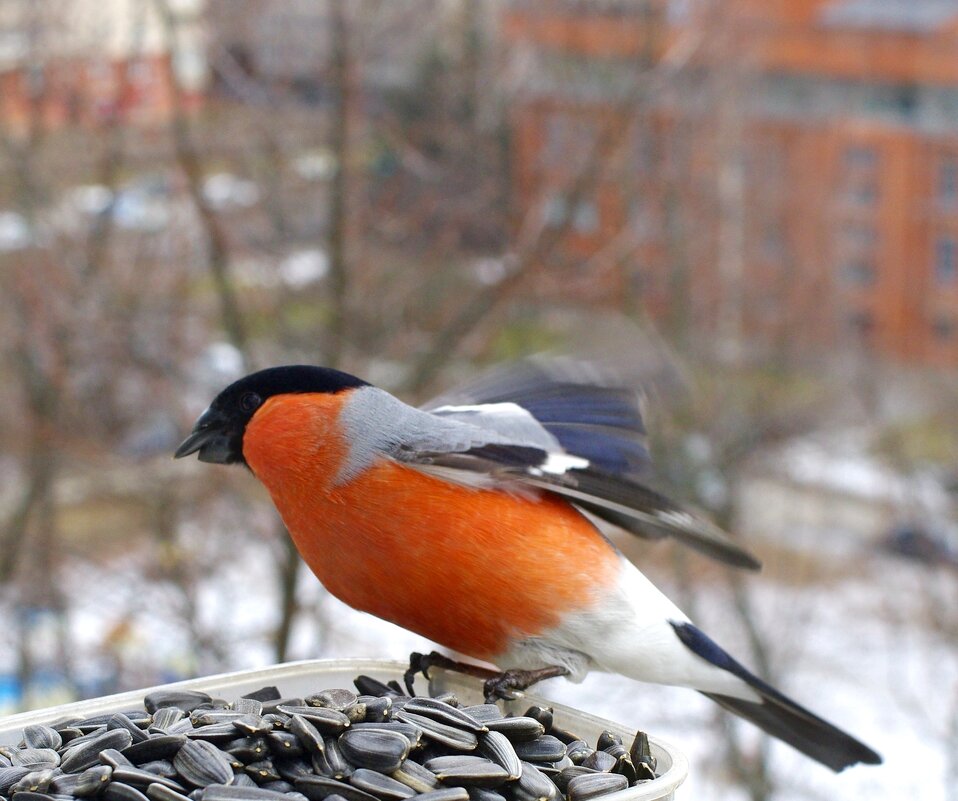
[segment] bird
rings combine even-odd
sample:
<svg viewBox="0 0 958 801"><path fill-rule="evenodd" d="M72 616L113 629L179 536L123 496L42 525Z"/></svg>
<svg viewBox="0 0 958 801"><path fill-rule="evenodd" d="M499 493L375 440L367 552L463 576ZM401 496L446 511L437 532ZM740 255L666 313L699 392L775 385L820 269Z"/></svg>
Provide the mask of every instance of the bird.
<svg viewBox="0 0 958 801"><path fill-rule="evenodd" d="M721 648L621 553L597 524L600 519L647 539L668 537L736 568L757 569L760 562L702 514L678 504L652 488L642 394L583 362L539 359L501 368L418 408L349 373L322 366L290 365L266 368L235 381L217 395L176 450L175 459L194 454L205 463L245 465L267 489L302 558L327 590L346 604L406 628L460 654L497 666L503 686L523 687L541 678L563 675L578 682L591 670L617 673L639 681L691 688L836 772L858 763L879 764L882 758L868 746L772 687Z"/></svg>

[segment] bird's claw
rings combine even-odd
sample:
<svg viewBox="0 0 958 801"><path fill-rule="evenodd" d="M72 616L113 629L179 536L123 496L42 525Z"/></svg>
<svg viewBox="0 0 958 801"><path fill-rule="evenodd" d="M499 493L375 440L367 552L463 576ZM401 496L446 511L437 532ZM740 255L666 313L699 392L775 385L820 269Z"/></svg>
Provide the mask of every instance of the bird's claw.
<svg viewBox="0 0 958 801"><path fill-rule="evenodd" d="M488 679L484 683L483 689L487 703L494 703L497 699L514 700L518 693L545 679L568 675L568 670L560 666L550 666L532 670L510 669Z"/></svg>
<svg viewBox="0 0 958 801"><path fill-rule="evenodd" d="M430 678L428 672L431 665L430 655L425 655L418 652L411 652L409 659L409 666L404 673L403 678L404 684L409 695L414 697L416 695L414 685L416 676L421 673L426 680Z"/></svg>

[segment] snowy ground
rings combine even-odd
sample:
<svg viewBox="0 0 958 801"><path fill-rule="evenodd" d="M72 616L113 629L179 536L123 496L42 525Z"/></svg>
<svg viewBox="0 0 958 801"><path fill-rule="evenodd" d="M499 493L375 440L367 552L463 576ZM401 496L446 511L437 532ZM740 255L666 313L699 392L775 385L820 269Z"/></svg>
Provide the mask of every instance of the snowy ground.
<svg viewBox="0 0 958 801"><path fill-rule="evenodd" d="M892 559L876 557L863 561L855 576L820 587L782 587L759 577L749 581L758 607L758 627L768 637L784 691L863 739L886 757L883 767L857 767L837 776L781 745L772 749L774 773L781 799L842 799L954 801L958 739L958 602L955 576ZM126 685L142 686L179 677L270 664L270 649L265 637L273 618L269 561L252 543L243 558L202 579L189 600L167 584L130 581L145 566L132 557L107 569L79 565L70 578L68 592L76 599L69 623L75 641L74 660L81 675L122 673ZM691 760L691 775L677 797L697 801L745 799L723 776L714 705L693 691L644 685L619 677L593 673L581 686L556 680L536 690L556 700L652 733L684 751ZM304 582L302 602L314 612L295 632L291 658L364 656L403 659L412 650L430 650L431 644L396 627L352 611L320 591L311 578ZM698 597L699 623L733 651L739 650L730 621L730 602L719 589L707 589ZM182 625L190 606L197 611L198 624L192 633ZM196 654L196 641L207 642L215 656L203 658ZM951 640L939 629L950 622ZM743 725L740 731L751 739L754 731ZM54 696L43 703L65 700Z"/></svg>

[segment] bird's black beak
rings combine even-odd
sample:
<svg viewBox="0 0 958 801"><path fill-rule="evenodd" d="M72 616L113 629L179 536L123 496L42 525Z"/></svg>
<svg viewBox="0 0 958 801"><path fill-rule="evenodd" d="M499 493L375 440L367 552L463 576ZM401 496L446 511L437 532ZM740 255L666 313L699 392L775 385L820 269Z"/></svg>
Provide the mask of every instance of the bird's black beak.
<svg viewBox="0 0 958 801"><path fill-rule="evenodd" d="M227 419L221 414L212 410L207 410L198 418L190 435L179 445L174 454L174 458L181 458L198 452L198 459L205 462L227 464L236 460L231 445L231 436Z"/></svg>

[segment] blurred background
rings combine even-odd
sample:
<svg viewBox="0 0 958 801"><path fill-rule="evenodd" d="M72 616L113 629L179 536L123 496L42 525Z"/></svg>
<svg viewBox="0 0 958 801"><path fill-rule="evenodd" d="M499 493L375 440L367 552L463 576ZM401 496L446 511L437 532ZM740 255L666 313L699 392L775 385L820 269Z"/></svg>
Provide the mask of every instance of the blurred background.
<svg viewBox="0 0 958 801"><path fill-rule="evenodd" d="M958 424L958 1L940 0L0 0L0 611L0 708L9 711L280 660L348 655L399 658L429 643L342 607L305 574L265 493L245 471L170 460L170 453L217 390L244 372L281 362L336 365L417 402L491 364L541 350L582 351L628 364L647 389L659 487L710 512L766 562L761 576L741 576L668 545L616 540L646 573L747 664L884 753L886 766L835 776L734 722L695 694L592 675L582 687L553 683L553 696L671 740L693 758L692 778L679 797L702 799L958 798Z"/></svg>

